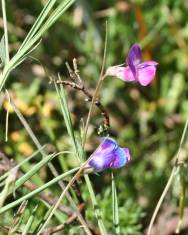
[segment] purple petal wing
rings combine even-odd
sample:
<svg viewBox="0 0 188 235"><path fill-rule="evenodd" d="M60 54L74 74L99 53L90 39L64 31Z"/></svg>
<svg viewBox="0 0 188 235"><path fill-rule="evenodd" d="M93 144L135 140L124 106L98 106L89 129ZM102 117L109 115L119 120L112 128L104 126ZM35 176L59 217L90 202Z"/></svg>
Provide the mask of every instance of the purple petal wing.
<svg viewBox="0 0 188 235"><path fill-rule="evenodd" d="M102 138L102 141L98 147L92 155L92 156L98 154L108 154L114 150L114 149L118 147L118 146L115 140L111 138L107 138L109 137L105 138Z"/></svg>
<svg viewBox="0 0 188 235"><path fill-rule="evenodd" d="M140 63L142 58L142 54L140 46L138 44L134 44L129 51L127 59L127 63L131 70L136 80L137 78L137 71L136 66Z"/></svg>
<svg viewBox="0 0 188 235"><path fill-rule="evenodd" d="M120 168L124 166L130 159L130 153L128 148L120 148L120 147L113 152L114 156L114 158L110 166L112 168Z"/></svg>
<svg viewBox="0 0 188 235"><path fill-rule="evenodd" d="M107 154L103 153L104 154L97 154L93 155L93 156L89 162L88 164L95 169L96 172L99 172L111 167L111 163L114 161L115 155L110 153L111 154Z"/></svg>
<svg viewBox="0 0 188 235"><path fill-rule="evenodd" d="M131 157L129 148L123 148L124 151L127 157L128 161L130 161Z"/></svg>
<svg viewBox="0 0 188 235"><path fill-rule="evenodd" d="M142 86L146 86L150 84L155 77L156 71L156 67L157 63L154 61L148 61L143 63L138 66L138 81Z"/></svg>
<svg viewBox="0 0 188 235"><path fill-rule="evenodd" d="M104 138L100 145L99 146L96 150L91 156L91 158L88 163L89 166L94 168L95 171L98 172L102 171L108 168L118 168L122 167L130 160L130 156L129 149L127 148L121 148L117 145L116 141L110 138Z"/></svg>
<svg viewBox="0 0 188 235"><path fill-rule="evenodd" d="M96 150L91 156L91 158L88 164L95 169L95 171L99 172L104 170L105 169L110 167L110 165L114 158L114 155L112 155L113 151L117 148L118 148L116 141L110 138L104 138L99 146Z"/></svg>

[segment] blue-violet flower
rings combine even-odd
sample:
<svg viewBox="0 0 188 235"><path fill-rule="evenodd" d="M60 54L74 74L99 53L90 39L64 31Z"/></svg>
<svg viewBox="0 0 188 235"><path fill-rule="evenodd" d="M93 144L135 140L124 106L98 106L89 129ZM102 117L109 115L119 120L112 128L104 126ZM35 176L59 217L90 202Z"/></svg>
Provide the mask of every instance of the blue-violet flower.
<svg viewBox="0 0 188 235"><path fill-rule="evenodd" d="M95 151L91 156L90 160L88 163L89 166L93 168L96 172L100 172L108 168L120 168L126 165L126 164L130 159L130 153L128 148L123 148L119 147L117 143L114 139L107 137L105 138L103 138L102 141L98 147Z"/></svg>

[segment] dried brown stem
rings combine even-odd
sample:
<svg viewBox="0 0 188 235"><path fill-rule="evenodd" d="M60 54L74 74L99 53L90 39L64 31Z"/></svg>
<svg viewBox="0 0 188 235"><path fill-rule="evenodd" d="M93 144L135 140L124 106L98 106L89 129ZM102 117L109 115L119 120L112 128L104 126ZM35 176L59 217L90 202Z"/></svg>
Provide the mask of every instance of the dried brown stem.
<svg viewBox="0 0 188 235"><path fill-rule="evenodd" d="M77 218L77 214L75 213L71 214L70 216L65 223L54 227L47 228L41 233L44 235L51 235L64 230L65 229L67 225L69 225L74 222ZM6 233L4 234L8 234L11 228L8 226L3 226L1 227L3 231L4 232ZM84 209L85 205L84 203L79 205L78 209L80 212ZM14 231L20 234L22 234L23 231L19 230ZM31 232L27 234L32 234Z"/></svg>
<svg viewBox="0 0 188 235"><path fill-rule="evenodd" d="M18 117L25 128L33 141L38 149L41 149L41 151L40 151L43 157L47 156L46 155L46 152L40 148L42 147L40 143L36 137L32 130L23 116L18 109L14 103L10 98L8 91L7 90L7 95L12 106ZM87 235L91 235L91 232L90 232L86 222L79 211L77 210L77 206L71 196L67 191L66 194L67 199L73 207L74 208L74 212L77 213L78 219L83 227ZM49 168L54 176L56 177L58 174L55 168L51 162L48 163ZM58 183L62 190L64 190L65 187L62 181L59 181ZM56 203L56 201L53 202Z"/></svg>
<svg viewBox="0 0 188 235"><path fill-rule="evenodd" d="M58 200L50 196L50 194L43 192L42 192L39 194L38 195L41 199L45 201L50 205L54 205L57 201ZM73 214L74 212L74 210L69 207L61 205L60 203L58 209L62 212L68 215L69 216ZM37 186L32 183L31 181L26 181L28 182L25 182L24 186L31 191L35 190L36 188L37 190Z"/></svg>
<svg viewBox="0 0 188 235"><path fill-rule="evenodd" d="M79 85L74 82L59 80L57 80L56 83L58 84L62 84L66 86L68 86L74 89L78 90L82 92L86 95L87 99L87 101L92 101L93 96L92 95L88 90L87 91L83 85L84 84L80 85ZM107 130L110 126L110 121L108 113L104 107L98 99L96 99L95 102L95 104L100 111L102 116L104 117L104 126Z"/></svg>
<svg viewBox="0 0 188 235"><path fill-rule="evenodd" d="M17 164L12 160L11 160L2 153L0 151L0 169L2 169L1 174L2 174L8 171L13 168ZM58 200L49 195L49 193L41 192L41 193L37 195L43 200L47 202L50 205L54 205L57 201ZM69 207L59 204L58 209L62 212L70 216L73 214L74 214L74 210ZM28 180L28 181L25 182L24 185L28 190L32 191L38 188L37 187L35 184ZM17 178L21 177L22 175L21 171L18 171Z"/></svg>
<svg viewBox="0 0 188 235"><path fill-rule="evenodd" d="M43 233L41 234L46 235L50 235L64 230L66 226L70 224L75 220L77 219L77 215L75 213L71 215L65 223L51 228L48 228L44 229ZM83 204L81 204L78 209L80 210L78 211L82 211L83 210L85 205Z"/></svg>

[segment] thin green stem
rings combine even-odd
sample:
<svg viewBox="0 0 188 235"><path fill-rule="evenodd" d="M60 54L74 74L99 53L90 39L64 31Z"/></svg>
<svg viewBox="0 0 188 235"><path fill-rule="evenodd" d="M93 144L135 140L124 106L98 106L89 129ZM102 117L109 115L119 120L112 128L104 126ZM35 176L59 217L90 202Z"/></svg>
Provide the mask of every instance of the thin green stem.
<svg viewBox="0 0 188 235"><path fill-rule="evenodd" d="M41 144L40 143L36 137L34 133L25 119L18 109L14 103L10 98L9 93L7 93L10 100L10 102L12 106L18 117L28 133L38 149L40 149L42 150L40 151L45 160L46 156L46 154L44 150L42 149L41 148ZM86 234L90 235L91 233L86 223L81 214L77 208L75 203L74 202L74 201L68 192L66 192L66 196L69 201L70 201L74 208L79 220L83 226L85 231L86 231ZM57 175L57 173L53 165L49 162L49 167L53 174L55 174L55 178ZM65 187L63 184L63 191ZM76 142L72 142L75 144L76 144ZM62 186L61 182L60 185Z"/></svg>
<svg viewBox="0 0 188 235"><path fill-rule="evenodd" d="M87 119L84 135L82 145L84 150L85 141L86 143L87 132L93 109L94 105L96 99L101 86L102 82L106 76L104 73L105 63L106 59L107 43L108 34L107 31L107 21L106 24L106 29L105 46L104 48L103 61L100 76L94 93L90 108ZM58 200L51 211L51 212L43 225L38 233L39 235L46 226L51 218L55 212L58 206L68 190L74 182L79 176L82 172L84 168L87 164L89 162L90 158L89 157L79 169L77 172L67 185L61 194ZM106 235L107 234L105 230L104 224L103 223L101 219L100 224L101 222L104 229L100 230L102 235ZM94 196L94 191L93 194ZM99 228L101 229L101 227Z"/></svg>
<svg viewBox="0 0 188 235"><path fill-rule="evenodd" d="M11 203L10 203L7 205L1 208L0 209L0 214L1 214L14 207L18 205L23 202L23 201L28 199L36 195L44 190L49 187L61 180L68 176L68 175L72 174L78 170L78 166L77 168L72 169L69 171L58 176L47 183L36 189L26 195Z"/></svg>
<svg viewBox="0 0 188 235"><path fill-rule="evenodd" d="M10 107L9 105L6 112L6 116L5 127L5 142L9 141L8 140L8 136L9 124L9 108L10 110L9 106Z"/></svg>
<svg viewBox="0 0 188 235"><path fill-rule="evenodd" d="M120 231L119 214L118 205L117 192L116 188L115 179L112 171L111 175L112 181L112 202L113 218L113 222L115 233L115 235L119 235L121 234Z"/></svg>
<svg viewBox="0 0 188 235"><path fill-rule="evenodd" d="M6 11L6 7L5 0L1 0L2 9L3 19L4 30L5 42L5 64L8 64L9 60L9 54L8 39L8 35L7 22Z"/></svg>
<svg viewBox="0 0 188 235"><path fill-rule="evenodd" d="M170 187L172 182L173 182L173 178L174 178L177 171L178 164L180 153L182 149L182 146L184 142L186 134L188 127L188 118L185 124L183 132L179 146L178 151L175 157L175 162L170 176L165 187L157 204L152 216L148 229L147 235L150 235L151 233L152 228L156 217L160 208L167 193Z"/></svg>
<svg viewBox="0 0 188 235"><path fill-rule="evenodd" d="M105 43L103 59L102 67L100 76L95 90L90 108L88 116L86 125L82 145L84 149L85 142L86 140L88 127L89 123L92 113L94 105L94 101L95 101L102 83L105 77L104 72L105 63L106 59L107 43L108 34L107 31L107 21L106 24L106 32ZM51 212L43 225L38 233L39 235L42 231L46 226L56 210L58 206L68 190L75 181L79 176L82 172L84 168L88 163L90 159L91 158L87 159L79 169L77 172L67 185L61 194L58 200L54 206ZM101 230L101 234L104 235L106 235L105 231L104 233L102 232L105 230ZM101 223L103 223L102 221ZM104 228L104 225L103 226Z"/></svg>
<svg viewBox="0 0 188 235"><path fill-rule="evenodd" d="M37 234L40 234L42 231L46 226L53 215L61 202L61 201L70 187L74 182L80 174L82 171L82 167L80 167L76 174L73 177L67 185L61 194L59 198L54 206L51 211L48 217L43 225Z"/></svg>
<svg viewBox="0 0 188 235"><path fill-rule="evenodd" d="M25 226L24 227L23 232L22 230L22 235L27 235L28 234L33 222L35 218L35 214L37 210L38 206L39 205L35 206L30 217L29 218Z"/></svg>
<svg viewBox="0 0 188 235"><path fill-rule="evenodd" d="M83 142L82 144L83 148L85 147L86 139L87 139L87 135L89 124L93 111L94 105L95 105L95 101L97 97L103 81L106 76L104 73L105 66L106 60L107 45L108 35L108 25L106 21L106 29L105 42L104 47L103 60L101 70L100 76L98 81L97 84L93 97L91 103L88 115L86 122L83 138Z"/></svg>
<svg viewBox="0 0 188 235"><path fill-rule="evenodd" d="M98 205L98 203L96 199L95 193L94 193L92 185L88 175L84 175L85 180L89 191L92 203L92 204L95 214L98 224L100 231L102 235L107 235L107 232L102 219L102 214L100 209Z"/></svg>

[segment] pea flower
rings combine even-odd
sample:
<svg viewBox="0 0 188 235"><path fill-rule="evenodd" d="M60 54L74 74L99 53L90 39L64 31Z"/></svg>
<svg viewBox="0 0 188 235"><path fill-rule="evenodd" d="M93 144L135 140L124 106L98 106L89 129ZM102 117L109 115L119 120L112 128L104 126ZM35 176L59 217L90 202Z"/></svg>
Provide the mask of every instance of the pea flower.
<svg viewBox="0 0 188 235"><path fill-rule="evenodd" d="M130 153L128 148L123 148L119 147L117 143L114 139L107 137L108 138L103 138L102 141L98 147L95 151L91 156L91 158L88 164L88 166L94 168L94 169L96 172L100 172L108 168L114 168L112 169L119 168L120 168L126 165L130 159Z"/></svg>
<svg viewBox="0 0 188 235"><path fill-rule="evenodd" d="M138 44L134 44L131 48L128 53L127 62L126 60L127 66L125 67L120 65L114 66L109 67L106 72L106 75L113 76L114 76L121 79L121 80L130 82L135 81L139 83L140 85L145 86L149 85L153 80L155 78L157 62L153 61L146 61L142 63L141 62L142 58L142 54L140 46Z"/></svg>

